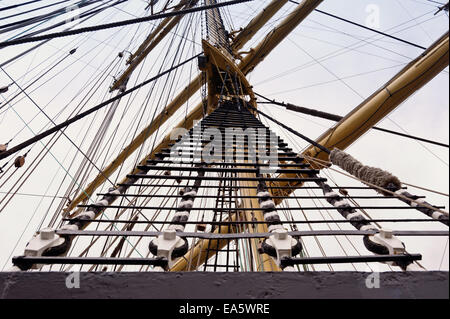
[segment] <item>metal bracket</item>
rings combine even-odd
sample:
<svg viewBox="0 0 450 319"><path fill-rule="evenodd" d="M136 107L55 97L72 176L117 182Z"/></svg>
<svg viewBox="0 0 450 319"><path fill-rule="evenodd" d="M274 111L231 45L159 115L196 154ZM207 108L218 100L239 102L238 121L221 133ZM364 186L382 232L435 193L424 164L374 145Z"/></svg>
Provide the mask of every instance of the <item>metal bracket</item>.
<svg viewBox="0 0 450 319"><path fill-rule="evenodd" d="M44 228L33 236L33 237L28 244L25 249L24 255L31 257L40 257L48 249L60 245L64 243L65 239L56 234L56 230L49 228ZM34 264L31 269L40 269L45 265L39 264Z"/></svg>
<svg viewBox="0 0 450 319"><path fill-rule="evenodd" d="M292 257L292 248L294 244L295 246L295 241L292 236L289 235L287 229L276 229L271 236L267 239L267 243L273 247L276 251L277 255L276 262L280 267L283 259Z"/></svg>
<svg viewBox="0 0 450 319"><path fill-rule="evenodd" d="M168 263L168 267L171 268L174 264L175 260L172 259L172 254L174 249L184 244L183 239L177 236L176 231L172 229L168 229L163 231L162 235L158 236L154 241L155 245L157 245L158 250L157 251L157 257L161 257L167 259Z"/></svg>
<svg viewBox="0 0 450 319"><path fill-rule="evenodd" d="M393 231L388 229L380 229L379 233L373 236L373 241L377 243L386 247L391 255L400 255L406 253L405 248L403 242L393 235Z"/></svg>

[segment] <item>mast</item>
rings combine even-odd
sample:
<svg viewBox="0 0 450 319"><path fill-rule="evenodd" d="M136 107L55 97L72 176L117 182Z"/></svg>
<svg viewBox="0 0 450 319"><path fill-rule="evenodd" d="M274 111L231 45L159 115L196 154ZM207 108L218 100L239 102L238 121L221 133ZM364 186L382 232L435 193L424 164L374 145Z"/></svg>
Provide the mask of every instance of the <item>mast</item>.
<svg viewBox="0 0 450 319"><path fill-rule="evenodd" d="M264 60L264 57L268 54L302 22L323 0L306 0L299 5L293 12L274 29L269 34L258 46L249 53L239 66L240 70L244 73L249 72L257 65ZM196 248L191 250L184 256L186 257L181 259L175 264L173 269L177 271L182 271L187 270L188 264L186 260L196 259L201 263L205 262L206 255L202 249ZM219 249L225 246L221 246L222 242L214 242L214 245L218 245Z"/></svg>
<svg viewBox="0 0 450 319"><path fill-rule="evenodd" d="M121 164L130 156L161 126L193 95L201 88L202 82L202 76L198 75L162 110L149 125L145 127L121 153L101 172L93 180L67 207L64 211L69 212L73 210L76 206L93 194L96 189L105 182L107 177L111 176ZM246 34L244 38L240 39L242 45L249 41L269 19L274 16L281 7L272 5L273 3L266 8L253 20L249 24L241 33ZM194 108L189 117L194 114L201 114L202 102ZM287 30L291 31L296 27L289 24L285 22L281 25L286 25ZM305 17L303 11L296 10L297 14ZM313 1L317 5L322 1ZM183 123L180 127L188 128ZM163 147L164 142L156 148ZM303 8L302 3L298 8ZM152 157L151 153L146 157ZM308 0L305 3L309 3L312 1ZM234 42L231 43L232 48Z"/></svg>
<svg viewBox="0 0 450 319"><path fill-rule="evenodd" d="M250 22L244 29L237 31L239 33L234 37L232 45L232 49L235 54L235 56L253 36L276 14L289 0L273 0L269 5L254 18Z"/></svg>
<svg viewBox="0 0 450 319"><path fill-rule="evenodd" d="M292 185L301 185L305 182L315 182L325 195L319 198L325 200L334 207L305 207L301 204L287 209L298 211L328 209L335 209L346 219L335 222L349 222L358 230L347 234L382 239L369 251L385 257L371 261L389 262L393 261L410 263L422 257L407 253L404 245L393 236L417 234L391 231L372 226L357 210L379 208L360 206L333 192L333 187L326 184L327 179L318 176L319 170L308 161L312 159L328 159L329 148L338 147L345 148L390 112L397 105L421 87L448 65L448 33L368 99L345 117L333 128L323 134L315 144L299 156L280 138L269 143L269 149L276 148L276 169L270 173L264 173L262 167L268 163L268 149L250 149L250 133L241 133L248 141L227 143L220 154L220 161L211 163L204 160L199 164L195 162L196 146L205 147L210 133L203 134L204 130L213 129L221 133L228 128L261 129L267 133L271 130L257 118L257 103L252 87L245 77L297 26L322 2L305 0L276 28L258 45L247 53L245 59L231 49L226 37L219 10L208 12L207 17L220 33L218 38L203 42L204 56L199 57L199 67L208 85L208 100L198 105L177 126L190 129L177 140L170 134L146 156L124 180L108 191L99 202L88 205L78 205L80 210L61 221L64 225L58 229L44 229L36 233L25 251L25 255L12 260L21 270L38 269L47 264L70 263L94 264L93 269L106 262L124 265L153 265L158 270L180 271L192 269L192 261L207 268L210 259L228 245L227 259L231 240L245 241L252 265L248 269L260 271L278 271L307 262L313 264L319 260L314 257L309 260L293 258L302 251L301 236L340 235L334 232L309 232L297 231L297 222L286 213L286 222L281 220L275 201L279 203L295 190ZM109 260L98 258L84 259L83 252L80 258L65 257L70 251L73 240L82 236L93 236L97 238L108 236L107 242L113 239L101 252L104 257L117 238L121 240ZM120 257L126 237L140 237L127 256L132 255L141 239L151 237L149 249L156 259L143 258L129 259ZM109 169L108 174L112 174L117 163L122 164L152 133L143 132L119 156ZM189 216L191 211L214 213L213 221L197 225L194 233L184 232L187 224L195 224ZM172 24L173 20L162 25L141 46L135 56L147 55L152 49L152 39L164 39L163 28ZM126 223L122 231L97 230L83 231L90 225L97 222ZM115 215L126 219L125 211L134 210L128 220L106 220L100 217L108 208L122 210ZM161 203L159 207L152 205L157 197L181 199L176 207ZM180 163L191 166L176 166L172 156L178 150L192 160ZM173 191L180 187L178 195L152 193L159 186L167 186ZM218 182L217 196L205 196L210 185L206 181ZM215 208L204 202L194 207L195 199L216 198ZM227 207L219 206L221 195L223 205L227 186L230 187ZM144 231L132 231L137 222L148 223ZM147 209L155 211L150 220L142 211ZM127 199L126 204L112 205L118 198ZM333 263L333 258L324 254L323 262ZM233 227L234 223L222 224L232 221L242 222L243 227ZM257 20L262 23L269 16L261 13ZM272 12L282 7L284 1L276 7L272 1ZM247 155L247 159L239 160L238 151ZM184 153L179 147L190 147L191 152ZM162 123L151 123L154 132ZM193 247L189 249L188 238L193 238ZM372 260L371 259L341 259L345 261ZM170 211L166 216L159 216L160 211ZM157 185L163 183L173 180L173 185ZM231 161L225 154L233 150ZM206 233L207 223L211 223L211 231ZM217 176L206 176L206 172L217 173ZM152 226L159 231L153 233L148 229ZM195 136L200 139L190 146ZM250 161L250 153L255 156L255 161ZM147 220L138 220L140 213ZM154 225L158 223L164 225L159 229ZM420 232L425 237L433 233ZM170 117L164 112L161 119ZM283 225L290 224L291 232ZM231 268L228 258L225 267ZM139 194L132 192L133 187L138 190ZM112 113L120 102L116 101ZM233 190L237 196L232 200ZM312 225L307 219L304 224ZM171 221L167 219L173 213Z"/></svg>
<svg viewBox="0 0 450 319"><path fill-rule="evenodd" d="M154 48L166 37L181 20L185 15L178 15L174 17L165 18L151 34L147 38L141 45L135 53L131 55L127 62L129 66L119 78L115 81L110 90L113 91L119 89L122 84L130 77L132 73ZM174 8L174 12L194 7L198 2L198 0L183 0Z"/></svg>

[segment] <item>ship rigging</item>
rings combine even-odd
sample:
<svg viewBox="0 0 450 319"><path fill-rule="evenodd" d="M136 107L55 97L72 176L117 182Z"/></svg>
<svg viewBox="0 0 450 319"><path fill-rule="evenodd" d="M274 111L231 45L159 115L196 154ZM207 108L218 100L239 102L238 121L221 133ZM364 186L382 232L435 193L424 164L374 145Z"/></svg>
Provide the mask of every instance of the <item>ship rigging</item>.
<svg viewBox="0 0 450 319"><path fill-rule="evenodd" d="M412 133L391 118L394 111L405 103L419 113L417 93L433 84L441 89L448 84L449 41L446 6L419 1L423 8L412 14L401 0L398 5L409 18L383 30L337 14L335 4L320 0L266 0L68 1L31 1L0 8L0 73L0 214L8 239L2 259L4 270L181 272L185 271L226 272L264 272L336 270L420 271L441 268L448 253L448 135ZM448 91L435 91L440 104L423 106L431 113L448 112ZM379 72L390 77L379 76L367 92L350 80ZM343 76L342 57L350 54L357 57L355 74ZM420 29L428 38L429 46L408 39L406 31ZM442 132L439 126L417 118L428 131ZM307 46L317 41L328 48L324 54ZM439 115L433 119L448 129L448 121ZM376 70L366 68L373 60L384 65ZM307 96L291 93L320 87ZM437 25L432 36L426 31L425 24ZM310 37L315 32L328 35L325 39ZM415 150L403 155L402 144ZM316 107L314 98L329 107ZM325 72L327 80L314 83ZM323 19L337 27L322 24ZM423 152L423 162L416 162Z"/></svg>

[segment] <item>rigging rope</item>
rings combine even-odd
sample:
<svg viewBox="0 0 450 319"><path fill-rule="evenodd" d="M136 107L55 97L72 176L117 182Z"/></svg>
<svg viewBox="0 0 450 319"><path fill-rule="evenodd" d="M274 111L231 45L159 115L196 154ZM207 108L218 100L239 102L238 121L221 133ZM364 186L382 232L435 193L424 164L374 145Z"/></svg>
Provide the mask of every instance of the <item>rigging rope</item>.
<svg viewBox="0 0 450 319"><path fill-rule="evenodd" d="M45 44L52 40L48 38L48 40L41 42L34 46L29 49L26 50L15 56L4 62L0 64L0 67L3 67L9 64L31 52ZM88 14L83 20L79 21L79 25L91 18L100 13L105 9L109 8L109 6L107 7L100 9L102 10L97 10ZM71 26L71 27L65 29L62 31L67 31L72 29L75 26ZM118 4L117 2L113 5ZM81 14L84 15L85 13Z"/></svg>
<svg viewBox="0 0 450 319"><path fill-rule="evenodd" d="M404 43L421 49L426 50L426 48L417 44L411 42L394 36L390 35L386 33L366 26L349 20L343 18L327 12L317 9L313 10L315 11L325 15L335 18L340 20L357 26L371 31ZM296 4L300 4L297 1L289 0L291 2Z"/></svg>
<svg viewBox="0 0 450 319"><path fill-rule="evenodd" d="M56 17L61 16L68 13L73 6L69 4L69 6L58 9L46 14L44 14L30 18L24 19L17 21L11 22L0 26L0 29L5 29L1 31L0 30L0 34L25 27L36 23L44 21L48 21ZM80 8L90 5L97 2L101 1L103 0L96 0L92 2L86 2L80 1L74 5ZM58 4L69 1L71 0L64 0L55 4ZM11 40L11 38L7 40ZM36 26L32 27L35 28Z"/></svg>
<svg viewBox="0 0 450 319"><path fill-rule="evenodd" d="M107 5L106 4L108 3L103 3L103 2L99 5L76 16L71 18L70 22L79 20L89 16L94 15L107 9L123 3L127 1L128 0L119 0L111 4ZM27 34L19 38L23 38L33 36L58 27L67 24L67 22L66 21L62 21L47 27ZM108 1L112 3L112 0Z"/></svg>
<svg viewBox="0 0 450 319"><path fill-rule="evenodd" d="M104 102L62 123L57 125L50 129L42 133L38 134L32 138L4 152L0 153L0 160L5 158L30 145L58 131L62 128L66 127L91 114L99 110L113 102L125 96L167 74L171 72L181 66L197 58L201 54L199 54L177 65L172 68L161 73L150 79L145 81L138 85Z"/></svg>
<svg viewBox="0 0 450 319"><path fill-rule="evenodd" d="M26 2L19 4L11 5L6 7L0 8L0 11L4 11L9 10L15 8L16 8L29 4L42 1L43 0L34 0Z"/></svg>
<svg viewBox="0 0 450 319"><path fill-rule="evenodd" d="M399 198L400 200L415 208L421 212L434 219L438 220L447 225L449 222L448 214L444 214L425 201L401 188L401 183L399 179L391 174L378 168L370 167L363 164L348 154L335 148L330 155L330 160L331 162L350 174L356 177L364 183L378 186L379 187L375 190L385 196L390 196L392 191L393 193L404 196ZM415 202L410 201L415 199Z"/></svg>
<svg viewBox="0 0 450 319"><path fill-rule="evenodd" d="M321 118L337 122L341 121L345 117L338 115L334 114L304 107L298 106L288 103L277 102L257 93L254 94L268 101L266 104L272 104L285 107L286 109L300 113L306 114L312 116ZM415 136L377 127L373 126L372 129L395 135L401 136L407 138L416 140L443 147L449 148L450 146L447 144Z"/></svg>
<svg viewBox="0 0 450 319"><path fill-rule="evenodd" d="M88 27L67 31L55 33L48 34L43 36L22 38L20 39L2 42L0 42L0 48L21 44L62 37L74 35L86 32L90 32L102 30L124 26L144 22L156 20L164 18L177 16L221 7L229 6L252 1L255 0L234 0L207 6L197 7L178 11L160 14L152 15L148 17L139 18L127 20L106 24L96 26Z"/></svg>
<svg viewBox="0 0 450 319"><path fill-rule="evenodd" d="M279 125L285 129L296 135L300 137L314 146L327 153L328 154L332 153L331 152L330 150L322 145L293 129L282 123L270 116L257 109L256 109L250 105L247 106L267 118L273 122ZM1 155L0 158L1 160Z"/></svg>

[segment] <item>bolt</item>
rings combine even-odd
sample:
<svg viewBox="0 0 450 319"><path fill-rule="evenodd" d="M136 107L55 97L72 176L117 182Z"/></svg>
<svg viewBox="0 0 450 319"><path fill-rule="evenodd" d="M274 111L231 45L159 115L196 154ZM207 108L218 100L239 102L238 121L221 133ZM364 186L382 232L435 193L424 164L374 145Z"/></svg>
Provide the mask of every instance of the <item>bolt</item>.
<svg viewBox="0 0 450 319"><path fill-rule="evenodd" d="M163 232L163 238L166 240L174 240L176 238L176 234L175 230L167 230Z"/></svg>
<svg viewBox="0 0 450 319"><path fill-rule="evenodd" d="M55 235L55 231L53 229L49 228L45 228L40 231L40 235L41 239L45 240L49 240L53 239Z"/></svg>

